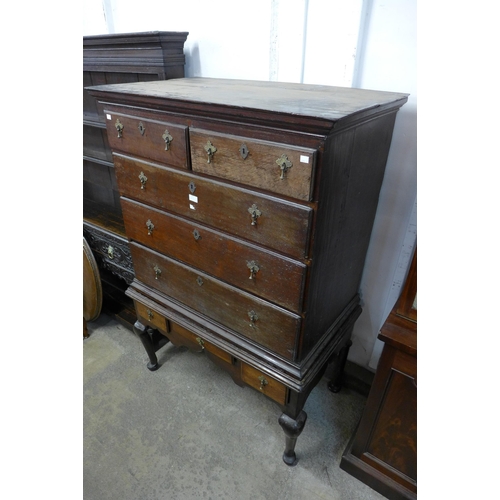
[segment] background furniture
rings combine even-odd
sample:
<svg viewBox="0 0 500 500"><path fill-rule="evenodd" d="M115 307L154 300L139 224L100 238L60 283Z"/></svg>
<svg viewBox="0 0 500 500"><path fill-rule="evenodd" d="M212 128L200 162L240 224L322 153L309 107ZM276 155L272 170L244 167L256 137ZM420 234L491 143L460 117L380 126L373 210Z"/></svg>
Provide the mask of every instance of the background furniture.
<svg viewBox="0 0 500 500"><path fill-rule="evenodd" d="M93 97L85 90L86 86L101 84L158 80L183 77L185 60L183 49L188 32L148 32L91 36L83 37L83 231L99 266L104 296L104 307L123 323L131 326L135 320L132 302L124 293L134 276L134 272L125 232L111 153L107 139L105 119L101 109Z"/></svg>
<svg viewBox="0 0 500 500"><path fill-rule="evenodd" d="M83 336L88 338L87 322L97 319L101 311L102 305L102 289L100 275L97 264L86 239L83 236Z"/></svg>
<svg viewBox="0 0 500 500"><path fill-rule="evenodd" d="M399 299L382 328L379 337L385 344L366 406L358 428L341 461L340 467L359 479L391 500L412 499L417 498L417 322L417 254L416 249L404 288Z"/></svg>
<svg viewBox="0 0 500 500"><path fill-rule="evenodd" d="M134 301L138 319L134 327L150 358L148 369L159 368L155 352L164 341L204 351L229 373L238 384L251 386L277 403L284 410L279 421L287 439L283 459L288 465L296 464L295 443L306 422L305 401L335 355L342 366L347 355L352 328L361 311L358 291L397 112L407 99L406 94L296 84L195 78L93 87L89 90L103 106L135 272L127 293Z"/></svg>

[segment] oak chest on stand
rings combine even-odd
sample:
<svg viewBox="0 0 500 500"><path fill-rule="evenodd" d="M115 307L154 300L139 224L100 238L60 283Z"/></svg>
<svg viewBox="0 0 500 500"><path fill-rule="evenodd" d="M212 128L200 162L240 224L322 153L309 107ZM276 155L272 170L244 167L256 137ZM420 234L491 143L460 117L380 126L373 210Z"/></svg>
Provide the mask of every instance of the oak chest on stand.
<svg viewBox="0 0 500 500"><path fill-rule="evenodd" d="M102 86L89 89L103 107L135 273L127 293L134 301L138 319L134 327L150 358L148 369L158 369L156 351L167 341L202 351L228 371L237 384L251 386L276 402L284 411L279 420L287 438L283 460L289 465L296 464L295 443L308 418L302 409L308 396L334 358L341 366L347 355L352 328L361 311L358 291L397 113L408 97L404 94L298 84L195 78Z"/></svg>

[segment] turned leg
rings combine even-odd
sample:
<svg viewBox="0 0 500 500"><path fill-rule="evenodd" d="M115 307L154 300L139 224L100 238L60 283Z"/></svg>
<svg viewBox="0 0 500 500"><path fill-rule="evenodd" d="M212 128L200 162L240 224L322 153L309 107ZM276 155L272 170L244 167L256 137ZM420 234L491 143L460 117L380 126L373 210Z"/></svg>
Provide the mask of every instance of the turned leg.
<svg viewBox="0 0 500 500"><path fill-rule="evenodd" d="M305 425L307 418L307 414L303 411L301 411L296 420L293 419L284 413L280 416L278 421L284 432L286 437L286 447L283 456L283 460L287 465L292 466L296 465L298 461L294 450L298 436L300 435Z"/></svg>
<svg viewBox="0 0 500 500"><path fill-rule="evenodd" d="M148 355L150 360L146 367L151 371L156 371L159 367L158 361L156 355L153 341L151 335L151 329L145 326L137 320L133 327L134 333L138 336L142 343Z"/></svg>
<svg viewBox="0 0 500 500"><path fill-rule="evenodd" d="M336 393L341 390L342 384L343 374L349 351L352 344L352 340L348 340L347 342L338 353L337 358L333 363L333 369L331 375L330 381L328 385L328 389L333 392Z"/></svg>

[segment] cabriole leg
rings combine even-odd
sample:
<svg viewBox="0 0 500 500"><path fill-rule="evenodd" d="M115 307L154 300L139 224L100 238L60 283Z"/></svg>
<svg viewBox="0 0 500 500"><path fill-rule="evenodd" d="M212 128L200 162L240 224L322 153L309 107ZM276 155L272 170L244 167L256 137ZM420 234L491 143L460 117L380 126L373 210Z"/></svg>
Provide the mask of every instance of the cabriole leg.
<svg viewBox="0 0 500 500"><path fill-rule="evenodd" d="M150 328L145 326L137 320L133 327L134 332L138 337L141 341L147 353L150 360L148 364L147 363L147 368L151 371L158 370L159 366L150 332Z"/></svg>
<svg viewBox="0 0 500 500"><path fill-rule="evenodd" d="M282 460L289 466L295 466L298 461L294 450L298 436L300 435L305 425L307 418L307 414L303 411L301 411L296 420L293 419L284 413L280 416L278 421L284 432L286 437L286 445Z"/></svg>

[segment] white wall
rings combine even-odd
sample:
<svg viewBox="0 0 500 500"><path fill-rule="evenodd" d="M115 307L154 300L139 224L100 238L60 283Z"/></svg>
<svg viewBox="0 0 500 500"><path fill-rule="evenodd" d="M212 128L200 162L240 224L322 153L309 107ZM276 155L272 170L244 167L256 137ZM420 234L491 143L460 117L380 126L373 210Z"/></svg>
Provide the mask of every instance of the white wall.
<svg viewBox="0 0 500 500"><path fill-rule="evenodd" d="M186 61L185 76L220 77L312 83L406 92L411 94L408 103L399 111L361 287L363 312L355 327L349 359L362 366L375 369L380 353L380 344L376 337L399 293L402 273L406 272L416 237L413 208L416 202L416 0L253 0L249 3L230 0L184 0L176 3L163 0L84 0L83 35L148 31L189 31L185 47Z"/></svg>

